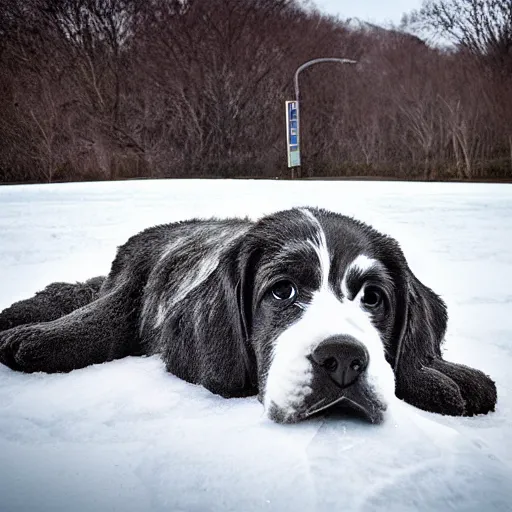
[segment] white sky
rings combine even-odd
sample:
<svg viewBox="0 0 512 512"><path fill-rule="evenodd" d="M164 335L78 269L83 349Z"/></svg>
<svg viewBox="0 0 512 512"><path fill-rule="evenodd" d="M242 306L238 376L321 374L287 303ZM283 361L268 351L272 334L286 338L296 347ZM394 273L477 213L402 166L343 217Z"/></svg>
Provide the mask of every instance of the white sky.
<svg viewBox="0 0 512 512"><path fill-rule="evenodd" d="M362 20L382 24L388 22L399 23L403 13L419 8L422 4L422 0L323 0L314 0L314 4L321 10L329 14L339 15L342 18L356 17Z"/></svg>

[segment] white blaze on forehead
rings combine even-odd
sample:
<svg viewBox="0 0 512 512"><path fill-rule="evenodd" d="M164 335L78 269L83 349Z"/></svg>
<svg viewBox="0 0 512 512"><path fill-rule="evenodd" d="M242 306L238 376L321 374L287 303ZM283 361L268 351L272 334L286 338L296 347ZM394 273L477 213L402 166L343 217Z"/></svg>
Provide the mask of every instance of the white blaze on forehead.
<svg viewBox="0 0 512 512"><path fill-rule="evenodd" d="M330 257L327 245L327 243L324 231L318 220L310 210L304 208L300 210L308 219L314 227L316 232L314 238L308 240L308 244L312 246L318 257L320 266L321 278L321 284L320 289L327 289L330 270Z"/></svg>

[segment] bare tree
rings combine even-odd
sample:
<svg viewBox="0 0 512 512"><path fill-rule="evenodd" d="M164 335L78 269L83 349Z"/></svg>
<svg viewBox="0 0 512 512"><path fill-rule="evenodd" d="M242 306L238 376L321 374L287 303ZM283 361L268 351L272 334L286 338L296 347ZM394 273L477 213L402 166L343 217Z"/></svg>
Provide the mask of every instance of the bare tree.
<svg viewBox="0 0 512 512"><path fill-rule="evenodd" d="M485 57L495 68L502 71L506 69L508 73L512 73L512 2L508 0L426 0L420 10L415 16L416 21L431 29L471 52L472 54Z"/></svg>
<svg viewBox="0 0 512 512"><path fill-rule="evenodd" d="M128 177L245 176L290 176L285 157L284 100L293 99L293 74L299 65L317 56L345 56L358 60L358 66L321 65L310 68L301 75L303 176L360 175L434 179L512 176L512 75L479 65L467 45L449 52L430 48L417 37L364 24L357 28L289 0L0 0L0 181L39 181L124 178Z"/></svg>

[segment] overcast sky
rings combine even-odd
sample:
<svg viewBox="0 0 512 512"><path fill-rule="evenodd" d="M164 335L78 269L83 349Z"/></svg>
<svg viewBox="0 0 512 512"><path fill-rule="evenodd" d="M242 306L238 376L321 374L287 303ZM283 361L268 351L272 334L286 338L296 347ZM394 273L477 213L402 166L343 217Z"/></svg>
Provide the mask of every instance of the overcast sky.
<svg viewBox="0 0 512 512"><path fill-rule="evenodd" d="M422 0L314 0L314 2L319 9L329 14L333 14L338 15L342 18L356 17L366 21L370 21L379 24L384 24L390 21L398 25L403 13L408 12L421 6Z"/></svg>

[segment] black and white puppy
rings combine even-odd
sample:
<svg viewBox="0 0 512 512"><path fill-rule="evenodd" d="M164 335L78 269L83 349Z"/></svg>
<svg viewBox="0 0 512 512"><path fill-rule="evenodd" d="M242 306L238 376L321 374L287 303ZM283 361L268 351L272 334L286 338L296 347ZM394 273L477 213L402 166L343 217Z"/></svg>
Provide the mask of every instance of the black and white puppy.
<svg viewBox="0 0 512 512"><path fill-rule="evenodd" d="M108 276L77 284L54 283L31 299L14 304L0 314L0 361L15 370L30 372L63 372L127 356L161 354L169 372L227 398L257 394L269 418L280 423L296 422L337 404L349 404L363 412L372 423L382 421L388 402L396 396L425 410L452 415L474 415L494 410L497 392L493 381L480 371L442 360L440 348L448 321L444 302L413 275L397 242L356 220L321 209L303 208L279 212L254 223L248 220L194 220L150 228L129 239L118 251Z"/></svg>

